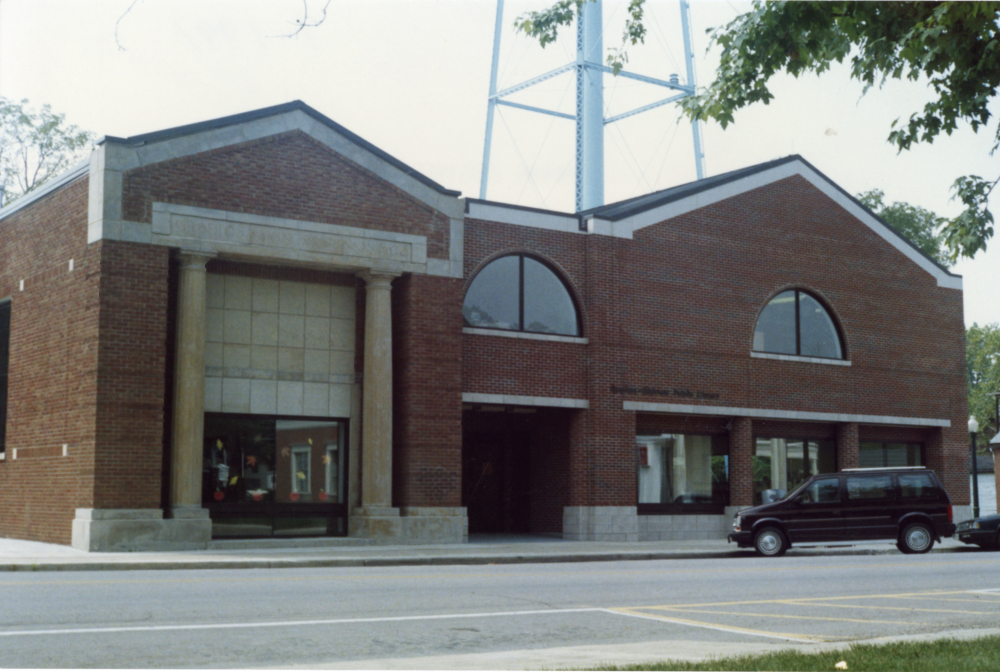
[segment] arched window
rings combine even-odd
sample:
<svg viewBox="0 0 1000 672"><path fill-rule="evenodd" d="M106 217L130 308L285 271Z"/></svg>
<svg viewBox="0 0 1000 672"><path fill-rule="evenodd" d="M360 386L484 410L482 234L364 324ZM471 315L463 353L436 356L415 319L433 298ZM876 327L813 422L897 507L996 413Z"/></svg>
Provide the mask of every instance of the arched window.
<svg viewBox="0 0 1000 672"><path fill-rule="evenodd" d="M511 255L496 259L483 268L471 283L463 304L465 326L573 336L580 336L580 327L576 307L566 286L554 272L540 261L525 255Z"/></svg>
<svg viewBox="0 0 1000 672"><path fill-rule="evenodd" d="M819 301L804 291L795 289L781 292L769 301L759 317L754 331L753 350L760 352L835 359L843 359L843 350L840 337L834 321Z"/></svg>

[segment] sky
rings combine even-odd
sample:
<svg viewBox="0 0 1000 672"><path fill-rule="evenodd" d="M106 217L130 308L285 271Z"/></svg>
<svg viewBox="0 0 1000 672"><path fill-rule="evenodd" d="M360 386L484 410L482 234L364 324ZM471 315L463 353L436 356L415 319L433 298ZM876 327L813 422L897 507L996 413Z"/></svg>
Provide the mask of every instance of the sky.
<svg viewBox="0 0 1000 672"><path fill-rule="evenodd" d="M306 6L310 23L320 16L324 0L49 0L0 0L0 97L49 105L73 124L101 135L124 137L300 100L446 187L479 197L496 5L495 0L331 0L323 24L293 34ZM798 153L851 194L881 188L889 202L903 201L952 217L962 210L949 191L957 176L972 174L992 179L1000 175L1000 161L989 155L992 128L975 135L966 125L933 143L899 153L885 141L893 121L920 110L929 97L925 82L890 82L865 94L845 65L836 64L822 76L778 77L772 81L773 102L742 110L727 130L714 123L701 125L707 176ZM494 124L487 199L573 212L573 121L500 107ZM670 104L605 127L605 199L608 203L695 180L691 127ZM545 2L505 2L498 85L501 90L575 60L575 28L562 30L558 41L544 50L511 28L516 16ZM646 0L647 43L630 49L628 70L655 78L686 80L678 1ZM985 251L951 269L964 277L966 324L1000 323L1000 234ZM725 24L750 7L744 2L693 0L691 14L697 84L709 83L718 62L718 48L710 49L706 31ZM605 74L606 117L667 97L658 87ZM511 96L511 101L573 113L575 96L572 75L566 73ZM617 45L628 3L604 0L605 48ZM994 196L991 209L1000 215L1000 201Z"/></svg>

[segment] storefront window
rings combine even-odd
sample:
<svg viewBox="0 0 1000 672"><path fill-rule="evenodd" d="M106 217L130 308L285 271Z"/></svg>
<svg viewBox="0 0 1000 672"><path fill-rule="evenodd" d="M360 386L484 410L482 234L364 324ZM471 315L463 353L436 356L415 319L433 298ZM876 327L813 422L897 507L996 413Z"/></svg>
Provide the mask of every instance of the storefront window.
<svg viewBox="0 0 1000 672"><path fill-rule="evenodd" d="M641 436L637 438L638 464L638 484L640 512L720 512L729 502L728 443L725 436L665 434L658 436Z"/></svg>
<svg viewBox="0 0 1000 672"><path fill-rule="evenodd" d="M864 468L891 467L924 466L922 444L918 443L886 442L860 442L859 447L859 467Z"/></svg>
<svg viewBox="0 0 1000 672"><path fill-rule="evenodd" d="M341 480L345 474L346 446L346 422L318 419L280 419L275 417L209 413L205 417L205 437L203 459L203 504L212 514L214 536L251 536L339 534L346 532L346 486Z"/></svg>
<svg viewBox="0 0 1000 672"><path fill-rule="evenodd" d="M754 504L778 501L810 477L820 473L830 473L836 471L836 453L835 442L830 440L791 439L781 438L757 438L753 460Z"/></svg>

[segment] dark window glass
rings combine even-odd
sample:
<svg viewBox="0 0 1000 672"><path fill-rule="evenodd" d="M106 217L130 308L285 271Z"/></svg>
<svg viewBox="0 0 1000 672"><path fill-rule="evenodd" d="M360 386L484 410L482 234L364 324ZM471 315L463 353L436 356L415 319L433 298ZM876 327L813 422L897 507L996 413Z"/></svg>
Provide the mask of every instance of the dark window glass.
<svg viewBox="0 0 1000 672"><path fill-rule="evenodd" d="M754 350L782 354L796 355L795 291L785 291L774 297L765 307L758 320L754 335Z"/></svg>
<svg viewBox="0 0 1000 672"><path fill-rule="evenodd" d="M857 476L848 476L846 480L847 500L886 500L894 498L894 490L891 475L859 475Z"/></svg>
<svg viewBox="0 0 1000 672"><path fill-rule="evenodd" d="M729 502L728 442L725 436L667 434L658 436L637 436L638 462L638 502L646 511L701 512L721 511Z"/></svg>
<svg viewBox="0 0 1000 672"><path fill-rule="evenodd" d="M7 412L9 357L11 302L0 303L0 452L5 452L5 436Z"/></svg>
<svg viewBox="0 0 1000 672"><path fill-rule="evenodd" d="M512 255L495 260L486 266L471 283L463 304L465 326L576 336L580 333L576 308L567 288L552 270L537 260L523 255Z"/></svg>
<svg viewBox="0 0 1000 672"><path fill-rule="evenodd" d="M345 423L321 419L279 419L272 416L255 416L210 413L205 415L203 462L203 505L210 510L213 521L213 536L276 536L282 534L308 535L342 534L344 526L342 518L346 515L346 485L343 481L347 451Z"/></svg>
<svg viewBox="0 0 1000 672"><path fill-rule="evenodd" d="M866 468L889 467L902 467L923 466L922 444L918 443L884 442L869 442L859 443L859 467Z"/></svg>
<svg viewBox="0 0 1000 672"><path fill-rule="evenodd" d="M483 269L473 281L467 293L463 307L463 314L467 325L475 327L485 327L514 330L520 330L520 257L510 256L495 260Z"/></svg>
<svg viewBox="0 0 1000 672"><path fill-rule="evenodd" d="M803 494L806 495L806 501L816 503L834 503L840 501L839 478L830 478L828 479L820 479L810 484Z"/></svg>
<svg viewBox="0 0 1000 672"><path fill-rule="evenodd" d="M939 496L938 488L933 482L929 474L899 474L897 477L901 498L926 499L937 499Z"/></svg>
<svg viewBox="0 0 1000 672"><path fill-rule="evenodd" d="M757 321L754 332L753 351L835 359L843 359L843 351L839 335L832 319L826 309L812 296L799 290L787 290L777 295L768 302Z"/></svg>
<svg viewBox="0 0 1000 672"><path fill-rule="evenodd" d="M754 501L759 504L781 500L810 477L822 473L830 473L836 471L836 450L834 441L785 438L757 438L755 442L755 454L752 460L754 487Z"/></svg>
<svg viewBox="0 0 1000 672"><path fill-rule="evenodd" d="M818 357L838 359L842 358L840 342L833 322L826 310L811 296L803 292L798 292L799 298L800 352L802 356Z"/></svg>
<svg viewBox="0 0 1000 672"><path fill-rule="evenodd" d="M576 310L572 300L561 280L548 268L536 260L526 257L524 261L524 321L525 331L556 334L577 334L577 319Z"/></svg>

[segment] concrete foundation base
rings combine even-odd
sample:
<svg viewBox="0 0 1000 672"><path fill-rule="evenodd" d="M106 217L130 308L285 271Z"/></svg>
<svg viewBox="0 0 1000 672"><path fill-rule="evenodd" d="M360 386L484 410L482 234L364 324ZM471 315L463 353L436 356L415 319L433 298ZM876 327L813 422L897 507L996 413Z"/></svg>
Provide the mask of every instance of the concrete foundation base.
<svg viewBox="0 0 1000 672"><path fill-rule="evenodd" d="M677 515L639 515L639 541L676 541L724 539L731 530L731 516L698 514L681 514Z"/></svg>
<svg viewBox="0 0 1000 672"><path fill-rule="evenodd" d="M76 516L72 524L72 547L91 552L123 552L146 551L197 550L207 549L211 538L212 525L207 510L197 509L184 510L182 515L164 519L161 509L76 509Z"/></svg>
<svg viewBox="0 0 1000 672"><path fill-rule="evenodd" d="M639 519L636 506L604 506L586 507L576 506L574 507L564 507L563 528L563 538L578 541L639 541Z"/></svg>
<svg viewBox="0 0 1000 672"><path fill-rule="evenodd" d="M355 509L349 519L348 532L350 537L362 538L376 544L465 543L468 539L468 521L466 510L461 507L420 507L384 508L364 507Z"/></svg>

